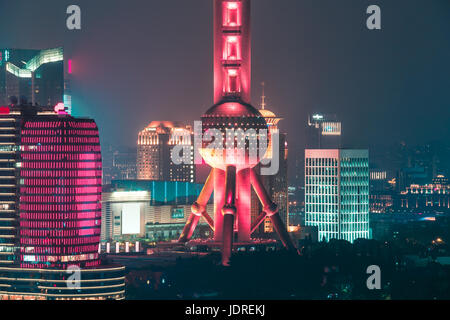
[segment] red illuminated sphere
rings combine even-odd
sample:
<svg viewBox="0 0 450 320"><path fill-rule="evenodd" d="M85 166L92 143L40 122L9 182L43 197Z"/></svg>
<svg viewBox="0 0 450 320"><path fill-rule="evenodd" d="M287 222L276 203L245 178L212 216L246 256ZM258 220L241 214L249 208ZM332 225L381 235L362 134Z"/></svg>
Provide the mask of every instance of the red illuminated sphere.
<svg viewBox="0 0 450 320"><path fill-rule="evenodd" d="M235 165L238 169L253 167L258 163L263 155L259 154L260 137L259 136L260 130L265 129L268 137L268 127L266 121L257 109L250 105L239 101L225 101L212 106L202 117L202 123L203 143L201 153L205 161L212 167L224 169L228 165ZM211 129L217 129L213 131L222 133L223 151L222 155L212 148L211 143L215 141L215 137L211 136L205 135ZM248 136L244 137L244 141L238 134L238 129L242 129L244 133L256 133L256 137L252 138ZM254 158L249 158L249 147L255 148L252 150L257 150L257 154L256 163ZM226 134L228 128L234 130L234 139L230 140L231 135ZM244 150L244 158L241 157L237 149ZM235 147L231 155L228 150L231 150L230 145Z"/></svg>

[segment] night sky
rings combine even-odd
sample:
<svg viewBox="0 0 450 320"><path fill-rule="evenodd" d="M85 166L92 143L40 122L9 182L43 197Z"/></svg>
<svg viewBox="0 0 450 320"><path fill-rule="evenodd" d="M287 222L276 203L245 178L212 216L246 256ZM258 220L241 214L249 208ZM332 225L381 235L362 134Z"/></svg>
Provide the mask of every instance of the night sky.
<svg viewBox="0 0 450 320"><path fill-rule="evenodd" d="M259 105L262 81L266 81L266 93L270 109L284 118L280 127L287 132L290 148L304 147L304 129L308 113L315 111L335 113L343 120L346 144L357 147L371 147L403 140L411 144L422 143L432 140L448 140L450 129L450 0L400 0L390 1L370 0L254 0L252 4L253 60L253 105ZM42 48L64 46L66 58L72 58L74 72L72 86L74 115L94 117L101 128L101 142L135 146L138 131L154 120L197 120L212 104L212 0L157 0L137 1L85 0L81 1L43 0L0 0L0 48ZM66 7L77 3L82 9L82 31L66 30ZM380 5L382 12L382 30L369 31L366 27L366 7L371 4Z"/></svg>

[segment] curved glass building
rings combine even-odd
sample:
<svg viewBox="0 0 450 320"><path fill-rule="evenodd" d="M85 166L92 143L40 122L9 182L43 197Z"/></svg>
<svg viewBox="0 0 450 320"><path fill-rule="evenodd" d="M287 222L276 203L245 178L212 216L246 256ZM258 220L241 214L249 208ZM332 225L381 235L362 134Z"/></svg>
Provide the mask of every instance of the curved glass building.
<svg viewBox="0 0 450 320"><path fill-rule="evenodd" d="M44 268L53 267L65 269L69 265L76 265L84 268L99 265L98 250L101 227L101 156L98 129L95 122L90 119L77 119L70 117L59 118L54 116L25 120L21 132L20 195L20 266L28 268Z"/></svg>
<svg viewBox="0 0 450 320"><path fill-rule="evenodd" d="M15 212L12 224L14 228L14 236L9 247L13 257L8 265L0 265L0 300L71 299L124 299L125 291L125 268L120 266L104 265L99 257L99 247L101 228L102 161L98 129L94 119L74 118L59 108L37 108L30 106L11 106L6 107L1 118L11 119L6 115L14 113L16 139L11 142L16 149L13 159L15 180L12 208Z"/></svg>

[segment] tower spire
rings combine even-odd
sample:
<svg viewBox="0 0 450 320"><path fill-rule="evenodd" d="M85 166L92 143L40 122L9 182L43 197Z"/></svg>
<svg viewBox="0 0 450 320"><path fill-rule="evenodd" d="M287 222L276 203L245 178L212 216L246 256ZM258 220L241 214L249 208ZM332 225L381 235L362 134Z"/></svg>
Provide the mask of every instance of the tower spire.
<svg viewBox="0 0 450 320"><path fill-rule="evenodd" d="M251 32L250 13L251 9L250 0L214 0L214 103L218 103L223 100L238 100L250 104L251 100Z"/></svg>
<svg viewBox="0 0 450 320"><path fill-rule="evenodd" d="M264 110L266 105L265 98L266 98L265 93L265 82L262 82L261 85L262 85L262 89L261 104L261 109Z"/></svg>

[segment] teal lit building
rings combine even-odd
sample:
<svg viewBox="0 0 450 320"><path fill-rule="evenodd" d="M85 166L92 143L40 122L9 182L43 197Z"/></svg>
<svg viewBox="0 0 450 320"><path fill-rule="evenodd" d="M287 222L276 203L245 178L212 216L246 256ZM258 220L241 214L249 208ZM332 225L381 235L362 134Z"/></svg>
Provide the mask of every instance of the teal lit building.
<svg viewBox="0 0 450 320"><path fill-rule="evenodd" d="M153 241L178 239L188 218L192 212L191 204L195 202L203 188L203 184L179 181L143 180L113 180L110 186L104 188L102 194L102 212L101 241L106 242L116 241L114 242L134 241L145 239ZM210 235L211 231L206 221L201 217L199 232L205 236ZM207 212L212 215L214 211L214 203L208 203L206 207Z"/></svg>
<svg viewBox="0 0 450 320"><path fill-rule="evenodd" d="M70 59L65 61L62 47L41 50L27 49L0 49L0 105L10 105L10 100L13 96L20 100L22 97L27 99L27 102L33 105L46 106L54 106L59 103L64 103L66 111L70 114L72 110L71 101L69 76L72 72L72 64Z"/></svg>
<svg viewBox="0 0 450 320"><path fill-rule="evenodd" d="M202 189L203 184L178 181L168 181L146 180L113 180L111 184L112 189L117 192L123 191L130 192L149 191L149 201L150 205L172 205L170 204L179 205L191 205L196 200Z"/></svg>
<svg viewBox="0 0 450 320"><path fill-rule="evenodd" d="M343 149L305 149L305 225L318 227L318 240L342 239L351 242L359 238L370 238L369 219L369 150Z"/></svg>

